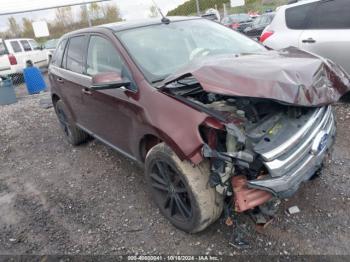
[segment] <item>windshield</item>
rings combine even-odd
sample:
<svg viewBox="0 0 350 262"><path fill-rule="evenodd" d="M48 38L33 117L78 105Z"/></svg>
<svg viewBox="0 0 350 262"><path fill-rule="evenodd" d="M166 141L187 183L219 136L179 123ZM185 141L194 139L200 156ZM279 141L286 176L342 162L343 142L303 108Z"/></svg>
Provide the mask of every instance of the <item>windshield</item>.
<svg viewBox="0 0 350 262"><path fill-rule="evenodd" d="M162 80L182 67L188 64L194 59L200 58L206 56L221 54L235 54L257 52L266 50L264 47L252 40L226 27L214 22L203 19L196 19L194 20L189 20L149 26L121 31L116 33L119 38L127 49L132 57L144 74L147 79L151 82L161 81Z"/></svg>

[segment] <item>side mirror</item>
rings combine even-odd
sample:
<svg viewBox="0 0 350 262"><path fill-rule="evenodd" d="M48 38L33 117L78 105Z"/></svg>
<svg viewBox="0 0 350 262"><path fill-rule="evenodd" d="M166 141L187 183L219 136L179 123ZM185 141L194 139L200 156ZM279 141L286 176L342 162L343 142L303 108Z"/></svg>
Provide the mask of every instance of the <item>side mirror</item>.
<svg viewBox="0 0 350 262"><path fill-rule="evenodd" d="M97 74L92 77L92 86L89 88L92 90L96 90L113 89L123 87L129 87L131 84L130 80L126 78L122 78L120 73L116 72L107 72L105 73L101 73Z"/></svg>

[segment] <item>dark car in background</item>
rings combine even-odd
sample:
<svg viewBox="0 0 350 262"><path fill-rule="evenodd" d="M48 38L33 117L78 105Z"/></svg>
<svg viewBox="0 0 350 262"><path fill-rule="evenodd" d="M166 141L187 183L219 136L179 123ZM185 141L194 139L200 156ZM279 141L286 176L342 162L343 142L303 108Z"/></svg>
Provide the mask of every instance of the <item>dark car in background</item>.
<svg viewBox="0 0 350 262"><path fill-rule="evenodd" d="M260 36L265 28L271 23L275 15L275 12L271 12L263 14L255 19L250 26L246 27L243 31L243 33L252 38L256 40L259 40Z"/></svg>
<svg viewBox="0 0 350 262"><path fill-rule="evenodd" d="M123 22L97 26L69 33L62 37L57 47L49 69L52 99L56 114L67 139L72 145L78 145L94 137L144 166L146 183L161 213L177 227L188 232L199 232L219 218L224 209L225 219L232 219L234 211L244 212L265 204L263 210L270 212L269 206L274 206L278 198L288 198L295 193L302 182L310 179L321 166L333 142L336 128L331 105L350 89L349 79L342 74L340 68L309 53L293 48L276 51L270 51L258 43L218 23L201 18L171 17L170 20L150 19L145 21ZM134 183L135 190L142 190L140 184Z"/></svg>
<svg viewBox="0 0 350 262"><path fill-rule="evenodd" d="M240 32L243 32L243 30L252 24L253 20L251 16L247 14L243 13L239 14L234 14L226 16L222 19L221 23L226 26L232 29L236 30Z"/></svg>

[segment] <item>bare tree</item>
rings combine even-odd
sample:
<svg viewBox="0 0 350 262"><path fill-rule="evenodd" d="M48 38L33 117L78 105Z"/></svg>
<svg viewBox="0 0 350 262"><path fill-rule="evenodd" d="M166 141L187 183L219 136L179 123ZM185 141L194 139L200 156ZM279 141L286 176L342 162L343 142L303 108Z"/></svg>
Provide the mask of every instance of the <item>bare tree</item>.
<svg viewBox="0 0 350 262"><path fill-rule="evenodd" d="M20 25L19 25L14 17L10 17L9 19L8 17L8 25L9 29L8 30L8 34L13 37L20 37L21 33L21 29Z"/></svg>
<svg viewBox="0 0 350 262"><path fill-rule="evenodd" d="M80 22L82 26L87 26L89 25L88 21L89 17L88 9L87 9L86 5L82 5L80 11Z"/></svg>
<svg viewBox="0 0 350 262"><path fill-rule="evenodd" d="M149 13L149 17L154 18L159 16L158 10L156 6L154 5L153 4L150 8Z"/></svg>
<svg viewBox="0 0 350 262"><path fill-rule="evenodd" d="M55 14L55 22L58 26L65 27L66 27L73 24L74 22L73 16L72 12L71 7L60 7L62 8L57 8Z"/></svg>
<svg viewBox="0 0 350 262"><path fill-rule="evenodd" d="M96 20L100 18L101 16L101 8L98 3L91 3L89 6L89 13L92 20Z"/></svg>
<svg viewBox="0 0 350 262"><path fill-rule="evenodd" d="M106 23L110 23L120 21L122 20L119 9L118 8L116 5L109 4L107 5L103 5L101 9L102 9L103 18L103 22Z"/></svg>
<svg viewBox="0 0 350 262"><path fill-rule="evenodd" d="M34 37L34 33L32 25L32 20L29 19L24 17L23 19L22 17L22 25L23 29L22 33L22 37L32 38Z"/></svg>

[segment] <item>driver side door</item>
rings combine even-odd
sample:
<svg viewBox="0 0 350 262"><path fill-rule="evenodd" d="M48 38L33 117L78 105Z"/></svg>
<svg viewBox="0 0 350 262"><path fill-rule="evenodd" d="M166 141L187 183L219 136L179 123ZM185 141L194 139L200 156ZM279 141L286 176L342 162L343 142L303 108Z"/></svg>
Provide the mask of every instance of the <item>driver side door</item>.
<svg viewBox="0 0 350 262"><path fill-rule="evenodd" d="M103 142L124 153L132 157L132 152L130 140L133 132L133 123L138 111L137 100L136 102L131 94L136 93L135 85L131 79L131 75L122 58L119 52L113 44L111 40L103 35L98 34L90 35L86 58L86 75L91 77L100 73L113 72L117 72L131 80L131 88L120 88L94 91L82 90L82 98L85 111L83 118L84 127L94 134L93 135Z"/></svg>

